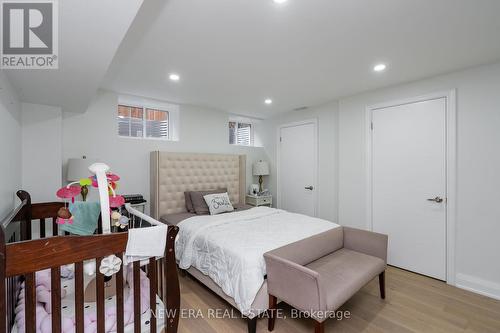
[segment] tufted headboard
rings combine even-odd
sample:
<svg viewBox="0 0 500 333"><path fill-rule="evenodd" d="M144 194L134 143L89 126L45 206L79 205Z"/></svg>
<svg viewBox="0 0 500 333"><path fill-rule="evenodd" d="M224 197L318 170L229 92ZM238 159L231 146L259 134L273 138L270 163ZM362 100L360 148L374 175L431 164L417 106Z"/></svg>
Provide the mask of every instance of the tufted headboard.
<svg viewBox="0 0 500 333"><path fill-rule="evenodd" d="M187 153L176 153L155 151L150 153L150 165L151 213L153 217L157 219L166 214L186 212L184 196L184 191L208 190L226 187L232 203L244 203L246 187L246 155L207 154Z"/></svg>

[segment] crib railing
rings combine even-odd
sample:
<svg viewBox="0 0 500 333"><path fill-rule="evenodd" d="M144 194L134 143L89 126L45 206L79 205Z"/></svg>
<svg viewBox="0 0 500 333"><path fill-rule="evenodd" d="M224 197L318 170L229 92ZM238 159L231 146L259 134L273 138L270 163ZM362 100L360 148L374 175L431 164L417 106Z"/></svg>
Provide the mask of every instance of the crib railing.
<svg viewBox="0 0 500 333"><path fill-rule="evenodd" d="M30 240L36 238L44 238L59 235L59 230L57 222L56 224L58 210L66 204L62 202L32 203L29 193L21 190L16 193L22 203L18 206L16 215L6 219L4 222L4 227L8 240L14 233L16 241ZM97 234L102 234L102 226L100 216L98 225ZM33 226L38 223L38 230Z"/></svg>
<svg viewBox="0 0 500 333"><path fill-rule="evenodd" d="M18 242L7 242L17 240L16 230L7 232L15 223L19 222L22 239L31 238L30 222L35 219L42 221L55 217L59 208L55 203L32 205L29 196L26 192L18 192L22 203L0 227L0 282L0 309L0 332L10 332L14 319L14 314L20 281L25 280L25 326L28 333L35 332L36 324L36 301L35 272L47 269L51 269L51 280L52 332L61 332L61 291L60 286L61 266L75 264L75 311L76 333L84 333L84 278L83 261L95 259L97 268L104 257L114 254L121 259L128 240L128 233L117 233L105 235L81 236L58 236ZM156 295L159 295L164 304L164 331L168 333L177 332L180 301L180 292L175 259L174 242L178 231L178 227L168 227L167 242L164 257L159 259L151 258L145 268L150 282L150 332L156 333L157 325L157 312ZM105 332L105 304L104 300L105 286L104 275L97 270L96 277L96 303L97 325L99 332ZM134 280L132 288L134 296L134 333L141 332L140 262L135 262L132 267ZM124 332L124 281L122 267L116 275L116 294L117 332Z"/></svg>
<svg viewBox="0 0 500 333"><path fill-rule="evenodd" d="M25 227L27 218L28 218L31 211L31 201L29 195L25 196L18 191L18 195L21 200L21 204L16 207L12 212L2 223L0 230L0 277L5 277L5 243L12 243L21 239L21 230ZM0 296L2 297L0 300L0 332L4 332L5 329L8 333L13 324L15 315L15 307L17 299L19 287L21 280L19 276L7 278L3 279L4 283L0 283ZM13 220L19 222L17 225L12 224ZM26 229L23 233L24 237L26 234Z"/></svg>

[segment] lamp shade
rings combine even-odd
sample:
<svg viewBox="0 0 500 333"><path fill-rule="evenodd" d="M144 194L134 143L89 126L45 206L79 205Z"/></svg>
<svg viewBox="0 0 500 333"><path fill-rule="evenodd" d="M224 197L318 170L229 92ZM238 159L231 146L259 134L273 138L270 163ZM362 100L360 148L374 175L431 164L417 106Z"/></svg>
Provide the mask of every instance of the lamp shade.
<svg viewBox="0 0 500 333"><path fill-rule="evenodd" d="M269 175L269 166L267 162L261 160L253 164L253 175L256 176L262 176Z"/></svg>
<svg viewBox="0 0 500 333"><path fill-rule="evenodd" d="M66 178L68 182L78 181L83 178L89 177L91 174L88 168L95 162L89 159L83 158L73 158L68 160L67 178Z"/></svg>

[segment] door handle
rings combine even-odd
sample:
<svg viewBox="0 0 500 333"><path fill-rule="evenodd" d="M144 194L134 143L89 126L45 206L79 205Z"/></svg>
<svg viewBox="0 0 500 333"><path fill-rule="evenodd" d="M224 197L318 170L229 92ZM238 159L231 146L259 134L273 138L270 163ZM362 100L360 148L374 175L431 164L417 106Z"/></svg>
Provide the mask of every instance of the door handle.
<svg viewBox="0 0 500 333"><path fill-rule="evenodd" d="M445 200L444 199L438 196L432 199L427 199L427 201L432 201L437 203L441 203Z"/></svg>
<svg viewBox="0 0 500 333"><path fill-rule="evenodd" d="M312 186L308 186L304 188L307 190L311 190L311 191L315 188Z"/></svg>

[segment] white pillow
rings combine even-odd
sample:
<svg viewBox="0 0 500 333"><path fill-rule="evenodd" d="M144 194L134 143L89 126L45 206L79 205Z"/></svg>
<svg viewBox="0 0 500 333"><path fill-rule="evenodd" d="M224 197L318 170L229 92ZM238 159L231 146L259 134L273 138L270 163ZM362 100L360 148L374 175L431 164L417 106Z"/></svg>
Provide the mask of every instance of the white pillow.
<svg viewBox="0 0 500 333"><path fill-rule="evenodd" d="M209 208L210 215L215 215L226 212L232 212L234 209L231 203L227 191L226 193L210 194L204 196L204 199Z"/></svg>

